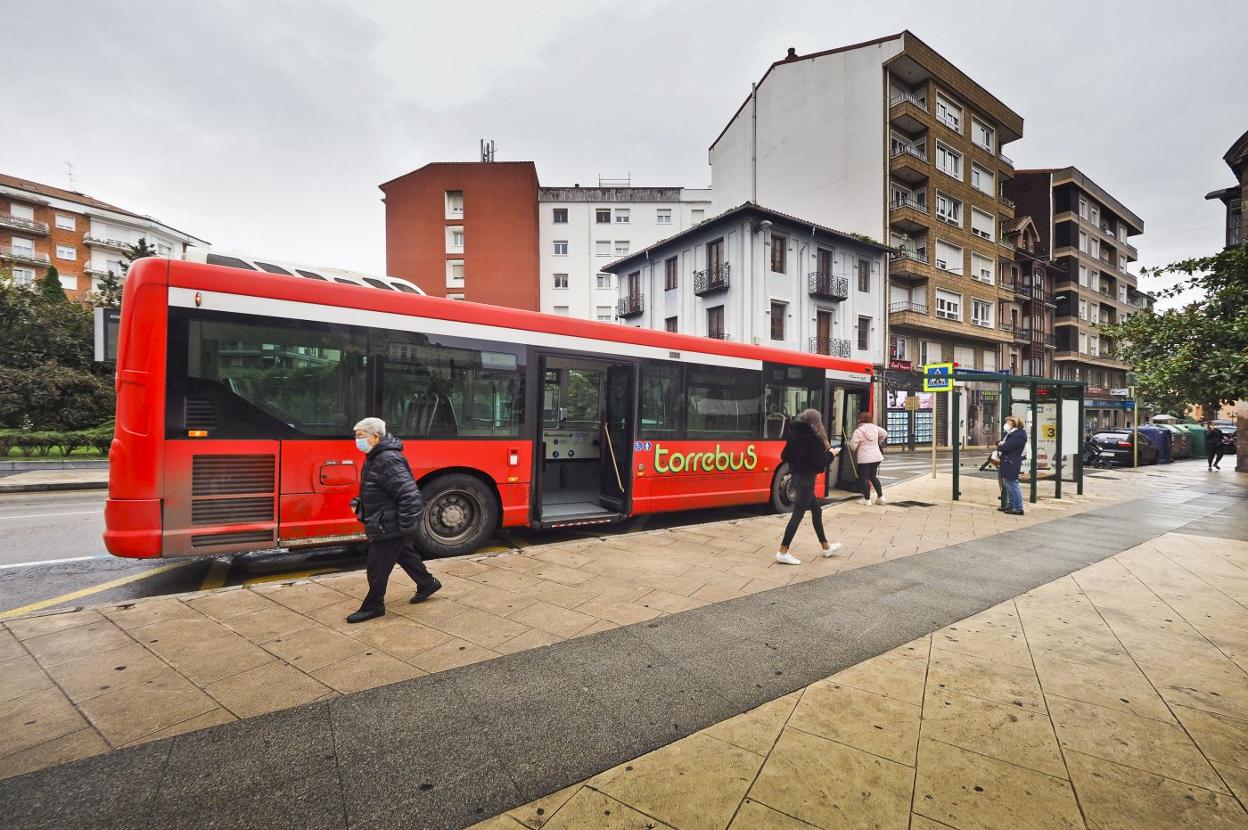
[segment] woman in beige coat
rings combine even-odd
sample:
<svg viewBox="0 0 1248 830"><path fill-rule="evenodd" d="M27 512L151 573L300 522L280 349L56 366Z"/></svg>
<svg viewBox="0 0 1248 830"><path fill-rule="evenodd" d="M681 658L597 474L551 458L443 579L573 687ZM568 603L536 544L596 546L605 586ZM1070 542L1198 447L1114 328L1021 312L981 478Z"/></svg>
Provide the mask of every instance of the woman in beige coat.
<svg viewBox="0 0 1248 830"><path fill-rule="evenodd" d="M887 441L887 431L873 423L871 414L866 411L859 413L858 420L859 424L849 441L850 450L854 455L863 497L860 503L864 505L871 505L870 497L872 484L877 494L877 504L882 504L886 502L878 475L878 469L883 460L882 448Z"/></svg>

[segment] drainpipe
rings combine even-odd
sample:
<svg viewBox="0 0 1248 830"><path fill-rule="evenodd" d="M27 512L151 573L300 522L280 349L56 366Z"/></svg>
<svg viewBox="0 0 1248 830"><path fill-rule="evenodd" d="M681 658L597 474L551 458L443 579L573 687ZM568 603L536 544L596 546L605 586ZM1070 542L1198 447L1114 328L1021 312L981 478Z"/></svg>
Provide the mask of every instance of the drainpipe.
<svg viewBox="0 0 1248 830"><path fill-rule="evenodd" d="M799 328L797 334L797 339L799 350L810 320L805 315L809 313L808 302L809 293L802 293L805 282L801 280L800 271L809 266L806 259L808 249L812 246L816 231L816 226L812 224L809 238L804 242L798 259L799 271L797 275L797 296L795 304L799 310L796 318L799 322Z"/></svg>

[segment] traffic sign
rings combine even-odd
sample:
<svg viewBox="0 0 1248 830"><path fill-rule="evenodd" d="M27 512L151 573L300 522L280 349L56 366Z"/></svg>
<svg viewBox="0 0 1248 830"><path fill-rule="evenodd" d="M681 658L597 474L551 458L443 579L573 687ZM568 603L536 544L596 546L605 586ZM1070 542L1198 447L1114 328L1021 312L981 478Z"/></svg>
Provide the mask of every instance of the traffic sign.
<svg viewBox="0 0 1248 830"><path fill-rule="evenodd" d="M953 377L954 363L947 363L925 364L924 369L923 392L943 392L950 391L953 386Z"/></svg>

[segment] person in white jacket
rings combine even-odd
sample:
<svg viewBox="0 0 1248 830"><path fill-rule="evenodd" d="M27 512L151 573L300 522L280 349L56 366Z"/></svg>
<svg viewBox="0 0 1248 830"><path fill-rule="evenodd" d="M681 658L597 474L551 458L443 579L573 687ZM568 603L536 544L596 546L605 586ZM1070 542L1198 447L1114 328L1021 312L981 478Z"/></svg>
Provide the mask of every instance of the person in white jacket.
<svg viewBox="0 0 1248 830"><path fill-rule="evenodd" d="M866 411L859 413L858 420L859 424L850 439L849 446L854 455L863 497L860 503L869 506L872 484L877 494L877 504L882 504L886 502L878 475L878 470L883 460L882 448L887 441L887 431L873 423L871 414Z"/></svg>

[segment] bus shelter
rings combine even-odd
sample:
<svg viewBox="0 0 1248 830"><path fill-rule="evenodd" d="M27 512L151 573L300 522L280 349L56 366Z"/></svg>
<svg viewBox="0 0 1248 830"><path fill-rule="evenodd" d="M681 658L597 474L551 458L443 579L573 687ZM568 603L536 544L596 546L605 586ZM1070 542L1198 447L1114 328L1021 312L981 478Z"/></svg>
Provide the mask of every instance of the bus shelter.
<svg viewBox="0 0 1248 830"><path fill-rule="evenodd" d="M1049 471L1054 483L1054 498L1061 499L1064 478L1074 484L1077 495L1082 495L1084 488L1083 464L1084 442L1083 427L1085 382L953 368L950 391L950 412L959 413L964 383L974 383L981 387L999 384L1000 424L1010 415L1023 418L1028 432L1028 447L1024 459L1024 469L1030 472L1029 503L1038 502L1039 479L1042 472ZM960 496L961 441L959 418L953 417L950 421L953 452L952 497L956 502Z"/></svg>

